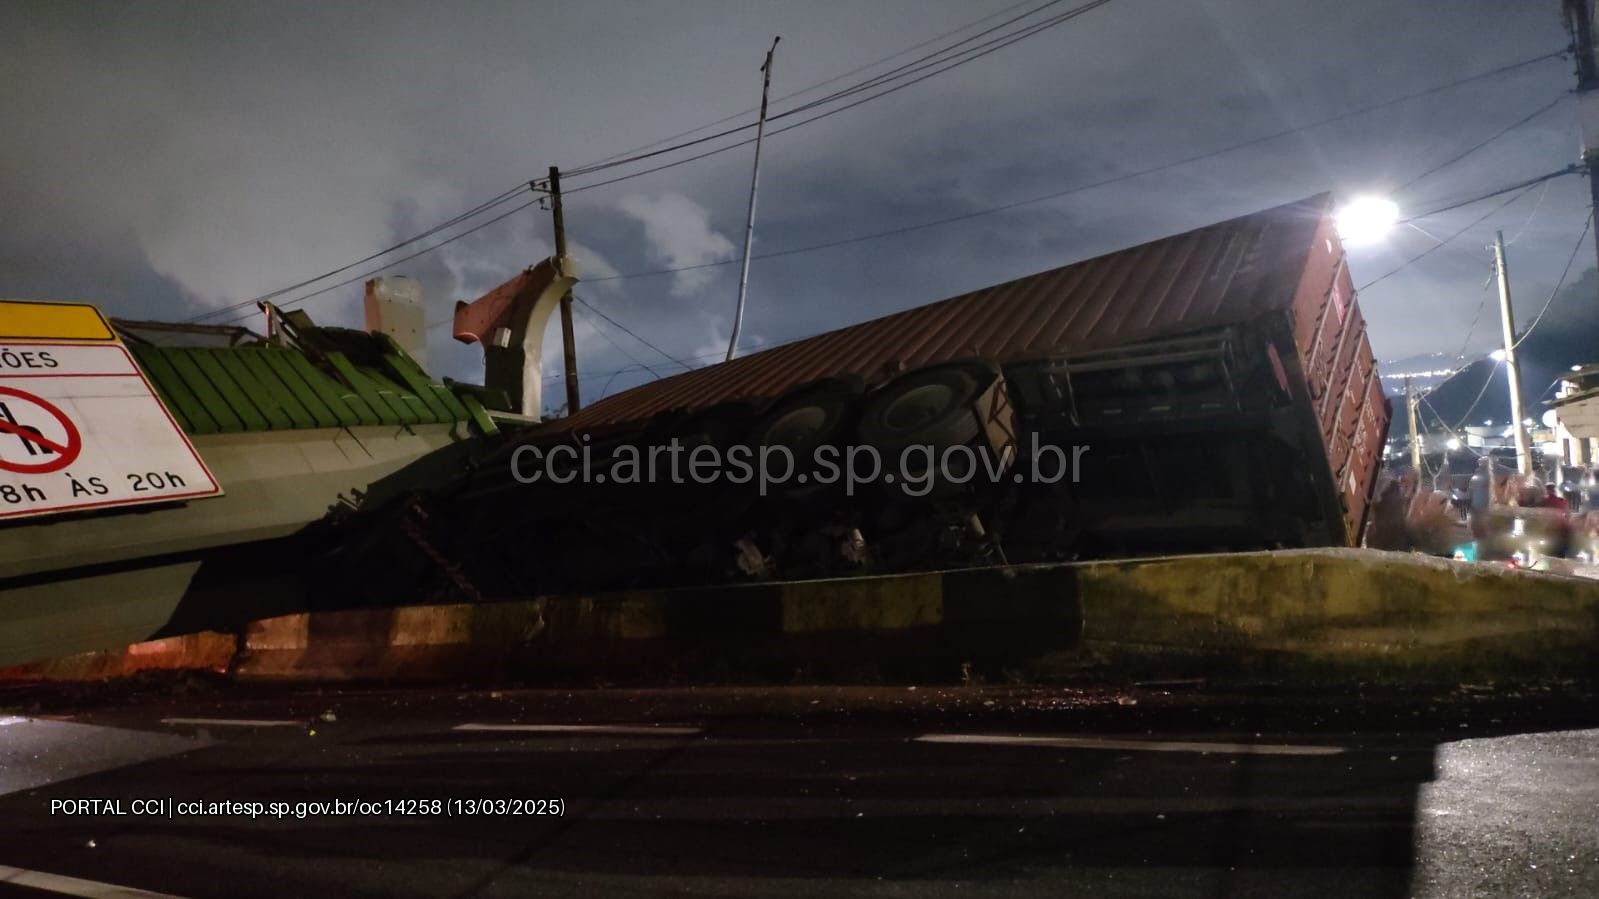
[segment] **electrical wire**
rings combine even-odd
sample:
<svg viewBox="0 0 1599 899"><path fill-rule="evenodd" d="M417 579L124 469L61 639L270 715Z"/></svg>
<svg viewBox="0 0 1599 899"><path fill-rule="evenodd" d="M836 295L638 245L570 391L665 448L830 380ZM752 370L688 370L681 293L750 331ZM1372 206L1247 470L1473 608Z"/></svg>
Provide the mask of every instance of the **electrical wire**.
<svg viewBox="0 0 1599 899"><path fill-rule="evenodd" d="M804 253L889 237L977 218L1084 192L1206 160L1242 149L1344 120L1469 83L1514 69L1563 55L1558 53L1543 56L1478 74L1290 129L1275 132L1235 144L1154 166L999 205L895 228L751 256L752 260L762 260ZM590 283L648 277L737 264L740 258L685 266L658 269L587 279ZM1510 191L1569 173L1570 168L1522 183L1406 219L1408 223ZM696 159L700 156L650 170L656 171ZM622 178L589 186L598 187Z"/></svg>
<svg viewBox="0 0 1599 899"><path fill-rule="evenodd" d="M772 101L774 106L866 71L905 55L956 35L989 20L1007 14L1029 4L1034 0L1023 0L980 18L879 59L862 65L841 74L790 93L779 96ZM709 129L757 112L760 107L752 106L703 125L662 138L647 144L634 147L580 166L586 168L620 159Z"/></svg>
<svg viewBox="0 0 1599 899"><path fill-rule="evenodd" d="M936 59L953 48L1037 13L1064 0L1050 0L1045 4L939 51L898 67L906 71L896 74L896 70L876 76L861 85L855 85L771 118L783 118L897 79L932 66L942 66L932 71L850 103L770 132L776 135L861 105L983 57L1113 1L1096 0L962 51L953 57ZM212 317L254 305L351 269L444 230L511 198L524 188L520 186L411 238L342 267L255 298L205 313L203 317ZM730 130L675 146L568 173L569 178L682 149L745 130L752 125ZM577 186L563 192L568 195L671 167L667 165L593 184ZM749 139L672 165L733 149L754 141ZM365 275L343 281L330 289L341 287L382 270L378 269ZM319 291L283 305L295 304L327 291ZM422 254L416 253L390 264L386 268ZM428 252L453 241L444 241L422 252ZM537 188L538 181L529 181L526 186ZM472 231L468 231L451 239L459 239Z"/></svg>
<svg viewBox="0 0 1599 899"><path fill-rule="evenodd" d="M395 260L384 265L318 290L279 304L279 308L285 309L300 305L313 298L327 294L342 287L362 281L405 262L417 258L493 225L540 202L541 197L528 201L456 235ZM252 312L226 320L225 324L245 320L255 313Z"/></svg>
<svg viewBox="0 0 1599 899"><path fill-rule="evenodd" d="M1552 181L1545 181L1541 187L1538 198L1528 216L1512 237L1505 242L1507 248L1515 245L1530 226L1540 212Z"/></svg>
<svg viewBox="0 0 1599 899"><path fill-rule="evenodd" d="M1467 158L1497 140L1525 125L1552 109L1572 94L1568 92L1561 92L1550 102L1495 132L1490 136L1440 163L1420 173L1396 189L1395 193L1402 193L1417 183L1438 172Z"/></svg>
<svg viewBox="0 0 1599 899"><path fill-rule="evenodd" d="M1460 446L1479 458L1483 455L1477 452L1464 438L1458 427L1452 428L1444 421L1443 417L1430 402L1426 393L1418 397L1420 404L1424 405L1433 413L1438 425L1460 442Z"/></svg>
<svg viewBox="0 0 1599 899"><path fill-rule="evenodd" d="M1513 344L1512 348L1519 347L1524 342L1549 309L1569 274L1574 261L1586 239L1593 223L1593 215L1591 211L1580 236L1579 235L1560 277L1541 310L1532 323ZM1484 285L1483 296L1462 344L1460 352L1456 354L1456 359L1465 359L1467 348L1488 301L1488 286L1492 284L1492 278ZM1480 360L1473 359L1459 365L1421 395L1425 396L1435 391Z"/></svg>
<svg viewBox="0 0 1599 899"><path fill-rule="evenodd" d="M1431 253L1443 247L1483 221L1510 205L1541 182L1546 184L1554 175L1532 180L1530 184L1522 183L1509 188L1497 189L1481 196L1476 201L1501 195L1508 190L1514 190L1518 187L1524 188L1523 193L1513 196L1504 203L1492 210L1486 215L1474 221L1455 233L1443 239L1433 238L1438 241L1435 246L1413 258L1398 268L1368 283L1359 289L1364 290L1402 269L1418 261ZM754 256L753 259L762 259L795 254L857 241L881 235L873 235L846 239L808 247L795 248L788 250ZM1484 285L1483 296L1459 351L1454 358L1461 359L1465 357L1466 350L1484 311L1488 300L1487 288L1492 284L1491 280ZM613 280L676 272L728 264L728 262L717 262L650 272L611 276L593 279L588 279L592 282ZM1556 287L1556 292L1563 284L1582 242L1587 237L1587 227L1579 238L1577 244ZM692 369L686 363L685 358L673 357L656 347L652 346L657 352L687 369ZM608 316L605 316L608 321L648 345L643 339ZM1468 363L1458 367L1448 376L1439 382L1440 386L1472 364ZM1544 309L1522 337L1523 340L1547 310L1550 304L1546 303ZM721 355L717 352L702 354L697 357L686 357L687 360L696 360ZM578 298L585 305L598 314L604 316L603 312ZM780 346L792 341L785 341L784 343L774 344L770 347ZM607 372L599 374L608 374L615 375L623 372ZM1468 203L1460 203L1450 208L1457 208ZM912 230L923 225L901 230ZM1592 215L1589 219L1590 227L1592 222ZM805 338L799 337L792 340L799 340ZM1566 174L1564 171L1556 174ZM1438 213L1427 213L1431 215ZM1550 299L1552 303L1553 294Z"/></svg>
<svg viewBox="0 0 1599 899"><path fill-rule="evenodd" d="M1492 277L1485 283L1481 293L1482 295L1479 304L1464 338L1460 350L1454 355L1457 360L1464 359L1471 340L1487 306L1489 297L1488 287L1492 284ZM1457 368L1454 373L1458 373L1461 368Z"/></svg>
<svg viewBox="0 0 1599 899"><path fill-rule="evenodd" d="M1250 140L1167 163L1023 200L921 223L752 257L758 259L798 254L945 225L1041 202L1168 170L1336 122L1502 74L1566 55L1566 51L1558 51L1511 63L1435 86L1300 126L1271 133ZM466 231L366 273L284 303L286 308L364 279L401 263L418 257L464 237L530 206L530 201ZM525 186L519 186L513 191L509 191L423 233L394 245L400 248L415 242L491 207L520 192ZM750 140L654 168L575 188L565 192L569 194L637 177L740 146ZM740 260L725 261L591 279L597 281L650 276L730 264ZM792 129L875 98L879 93L854 103L776 130L774 134ZM1422 218L1494 196L1497 192L1443 207L1413 218ZM339 273L384 255L386 251L381 251L334 271ZM205 313L208 317L254 304L257 299ZM262 296L267 297L279 296L296 288L292 286ZM1090 4L1067 12L1078 14L1099 4ZM300 286L306 286L333 273L302 281ZM1569 169L1529 182L1534 183L1566 173ZM918 82L947 68L919 77ZM1501 191L1516 190L1517 184ZM247 315L229 321L243 320ZM891 89L907 86L913 81Z"/></svg>
<svg viewBox="0 0 1599 899"><path fill-rule="evenodd" d="M657 378L662 377L661 373L638 358L618 341L591 321L590 326L596 334L600 336L619 352L630 360L638 367L649 372Z"/></svg>
<svg viewBox="0 0 1599 899"><path fill-rule="evenodd" d="M1560 277L1542 308L1531 324L1527 328L1512 344L1512 349L1520 346L1531 334L1551 307L1570 272L1575 259L1586 240L1593 224L1594 216L1591 211L1567 261Z"/></svg>
<svg viewBox="0 0 1599 899"><path fill-rule="evenodd" d="M1027 18L1065 0L1050 0L1043 5L927 55L802 105L768 117L768 122L774 122L898 80L963 56L957 63L873 96L873 99L984 56L1107 4L1112 0L1096 0L960 51L948 56L956 48ZM563 176L574 178L672 153L753 129L758 124L752 122L691 140L598 164L563 171ZM744 144L740 143L724 148L718 153ZM842 111L859 103L834 110Z"/></svg>
<svg viewBox="0 0 1599 899"><path fill-rule="evenodd" d="M693 367L663 350L580 297L574 294L573 299L581 305L641 343L658 353L670 361L682 367L686 370L692 370Z"/></svg>
<svg viewBox="0 0 1599 899"><path fill-rule="evenodd" d="M988 49L966 51L967 55L939 68L839 107L834 108L786 126L769 131L766 136L772 137L849 110L904 89L993 53L1070 18L1111 1L1095 0L1095 2L1060 15L1043 23L1021 30L1014 36L1009 36L996 46L982 45ZM683 158L597 182L582 185L562 192L567 196L653 174L753 144L756 138L749 138ZM768 121L781 119L818 105L813 104L772 117ZM752 127L746 126L692 142L697 144ZM654 156L679 148L648 154Z"/></svg>
<svg viewBox="0 0 1599 899"><path fill-rule="evenodd" d="M1519 194L1513 194L1510 198L1447 237L1443 241L1432 246L1393 269L1357 288L1357 292L1362 292L1422 260L1504 209L1531 190L1532 185L1526 185ZM1497 191L1484 196L1473 202L1502 194L1505 191Z"/></svg>
<svg viewBox="0 0 1599 899"><path fill-rule="evenodd" d="M1473 401L1467 408L1460 421L1451 430L1458 430L1463 427L1485 395L1499 369L1500 362L1490 367L1482 387Z"/></svg>
<svg viewBox="0 0 1599 899"><path fill-rule="evenodd" d="M1526 187L1532 187L1553 179L1583 172L1581 167L1574 164L1551 172L1498 188L1487 193L1473 195L1465 198L1440 201L1445 205L1438 206L1428 211L1398 220L1401 224L1431 217Z"/></svg>
<svg viewBox="0 0 1599 899"><path fill-rule="evenodd" d="M631 366L612 372L602 387L600 394L596 401L605 399L610 393L610 389L616 378L623 374L636 369ZM639 368L643 368L650 371L658 380L661 376L659 373L645 366L640 365Z"/></svg>
<svg viewBox="0 0 1599 899"><path fill-rule="evenodd" d="M1164 164L1055 192L989 208L885 231L752 257L760 259L830 248L856 242L881 238L948 224L1057 198L1164 171L1340 121L1513 71L1566 55L1566 51L1558 51L1504 65L1442 84L1293 128L1278 131L1243 142ZM511 190L428 230L367 257L316 277L299 282L298 286L306 286L380 257L394 250L414 243L496 205L524 189L528 185L521 185ZM503 215L487 223L362 275L341 282L328 289L315 292L285 304L292 305L360 280L441 247L505 217ZM575 188L565 193L570 194L662 170L751 142L741 143L629 175ZM736 263L739 259L630 274L588 280L597 281L649 276ZM211 317L248 306L252 307L261 300L275 297L296 289L295 284L263 295L259 298L211 311L195 319ZM821 118L817 116L772 132L778 133ZM1432 215L1455 207L1446 207L1427 214ZM528 203L513 209L512 213L528 207ZM229 321L243 320L247 315Z"/></svg>
<svg viewBox="0 0 1599 899"><path fill-rule="evenodd" d="M365 263L372 261L448 229L514 198L524 190L532 188L531 183L518 186L409 238L350 263L256 297L186 319L184 323L193 323L246 307L253 309L258 303L271 300L290 292L340 274Z"/></svg>

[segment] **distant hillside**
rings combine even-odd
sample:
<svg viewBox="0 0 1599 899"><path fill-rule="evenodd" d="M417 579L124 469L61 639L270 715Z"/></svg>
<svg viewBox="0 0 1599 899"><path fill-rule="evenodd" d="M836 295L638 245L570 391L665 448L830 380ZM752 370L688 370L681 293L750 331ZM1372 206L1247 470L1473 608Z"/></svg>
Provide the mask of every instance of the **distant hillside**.
<svg viewBox="0 0 1599 899"><path fill-rule="evenodd" d="M1522 377L1522 397L1528 416L1541 419L1545 401L1554 395L1553 382L1573 365L1599 361L1599 270L1589 269L1558 292L1541 320L1537 320L1544 297L1522 298L1516 312L1524 338L1518 348ZM1504 367L1487 358L1477 360L1451 378L1416 378L1417 388L1430 391L1423 413L1427 422L1434 421L1433 410L1451 427L1487 422L1508 423L1510 415ZM1448 358L1437 354L1407 358L1382 365L1383 373L1432 371L1452 367ZM1402 405L1396 403L1392 435L1408 432ZM1403 392L1403 381L1385 376L1384 387L1390 397L1399 398Z"/></svg>

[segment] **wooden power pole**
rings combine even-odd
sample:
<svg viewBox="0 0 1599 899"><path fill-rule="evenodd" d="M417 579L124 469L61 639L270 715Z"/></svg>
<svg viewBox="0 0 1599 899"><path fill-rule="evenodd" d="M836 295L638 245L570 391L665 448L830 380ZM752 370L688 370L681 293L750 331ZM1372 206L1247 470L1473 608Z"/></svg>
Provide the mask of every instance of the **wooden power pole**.
<svg viewBox="0 0 1599 899"><path fill-rule="evenodd" d="M560 300L560 319L562 332L567 404L567 415L575 414L581 407L575 345L572 292L568 290ZM555 252L558 261L564 264L567 249L559 179L559 167L551 166L548 173L549 191L552 212Z"/></svg>
<svg viewBox="0 0 1599 899"><path fill-rule="evenodd" d="M1516 340L1503 237L1502 232L1496 232L1494 248L1496 274L1499 290L1503 338L1503 348L1509 393L1513 432L1516 446L1518 471L1523 475L1531 474L1531 457L1527 431L1523 420L1525 416L1520 389L1520 374L1516 354Z"/></svg>
<svg viewBox="0 0 1599 899"><path fill-rule="evenodd" d="M1406 374L1404 383L1407 403L1408 423L1411 446L1411 463L1419 481L1422 474L1423 449L1418 428L1418 406L1419 398L1414 389L1411 377Z"/></svg>

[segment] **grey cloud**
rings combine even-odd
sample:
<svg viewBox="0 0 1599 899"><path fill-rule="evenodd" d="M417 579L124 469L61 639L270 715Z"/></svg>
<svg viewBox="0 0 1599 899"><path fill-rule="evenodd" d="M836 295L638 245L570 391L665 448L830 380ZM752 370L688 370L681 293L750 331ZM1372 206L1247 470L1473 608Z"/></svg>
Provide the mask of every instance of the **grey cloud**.
<svg viewBox="0 0 1599 899"><path fill-rule="evenodd" d="M781 34L775 92L819 81L1008 4L959 0L780 3L774 1L686 3L9 3L1 7L0 116L9 127L0 149L0 260L19 260L0 293L88 295L116 314L178 316L236 301L353 260L560 164L569 168L746 108L757 100L759 58L772 34ZM1183 157L1564 46L1553 4L1344 2L1119 0L1082 19L935 79L771 140L765 158L756 252L780 250L977 210ZM1554 63L1173 171L942 228L753 264L748 330L777 342L1325 190L1391 189L1571 85L1569 65ZM602 175L569 179L568 229L590 276L736 257L748 184L749 147L632 182L579 192ZM580 294L674 356L707 352L732 311L735 265L687 275L580 284ZM1461 340L1479 297L1480 271L1453 253L1438 253L1362 298L1380 357L1407 355ZM423 281L432 319L548 251L548 217L536 207L395 270ZM1417 186L1412 201L1458 196L1554 168L1575 158L1569 115L1555 114ZM1552 186L1513 254L1514 270L1531 285L1553 283L1588 210L1576 180ZM659 354L591 315L580 315L583 368L604 380L637 360L671 371ZM1361 281L1429 246L1415 233L1351 260ZM459 377L475 377L476 349L456 345L442 326L429 335L436 368ZM354 323L359 283L310 302L318 319ZM1459 241L1469 257L1497 227L1519 227L1533 205L1530 197ZM1481 214L1476 206L1422 224L1446 234ZM650 373L615 375L613 390Z"/></svg>
<svg viewBox="0 0 1599 899"><path fill-rule="evenodd" d="M652 260L666 267L692 269L674 273L671 292L679 296L689 296L704 288L713 276L705 270L690 268L732 258L737 248L727 237L711 227L708 210L682 194L667 192L652 197L639 194L629 194L617 200L617 209L642 225L644 238Z"/></svg>

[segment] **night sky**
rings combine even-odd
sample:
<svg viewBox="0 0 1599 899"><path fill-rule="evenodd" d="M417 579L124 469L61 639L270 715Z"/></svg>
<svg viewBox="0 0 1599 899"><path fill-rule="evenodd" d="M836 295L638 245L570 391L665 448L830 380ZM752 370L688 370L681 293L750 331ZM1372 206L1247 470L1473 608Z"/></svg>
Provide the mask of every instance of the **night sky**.
<svg viewBox="0 0 1599 899"><path fill-rule="evenodd" d="M378 3L8 3L0 6L0 296L89 300L116 316L184 320L359 259L560 165L566 171L752 108L760 96L759 63L773 35L781 34L772 93L780 98L979 20L944 44L1041 5L972 0ZM755 253L775 252L961 215L1184 159L1563 49L1559 0L1340 0L1118 0L961 67L766 142ZM1320 192L1393 193L1409 215L1564 167L1579 156L1571 61L1556 59L1161 172L933 228L753 263L745 347L793 339ZM1590 210L1583 178L1570 178L1417 221L1384 244L1351 252L1356 284L1368 283L1498 207L1446 247L1361 294L1378 358L1485 352L1499 339L1492 309L1467 336L1483 299L1493 230L1505 230L1519 306L1533 316L1564 269ZM589 191L581 187L652 163L568 179L567 232L589 279L738 258L752 152L749 147ZM580 284L576 294L680 361L696 366L720 357L732 316L738 265ZM551 251L549 215L535 207L389 271L422 280L432 322ZM579 349L587 399L683 368L580 306ZM430 366L436 374L478 377L478 349L454 344L444 327L432 331ZM360 282L305 303L319 322L357 324ZM1457 163L1413 179L1552 102L1556 104ZM887 68L880 66L774 106L777 113ZM1594 265L1585 244L1568 281ZM547 401L560 403L559 380L547 382ZM1022 24L1082 3L1068 0Z"/></svg>

